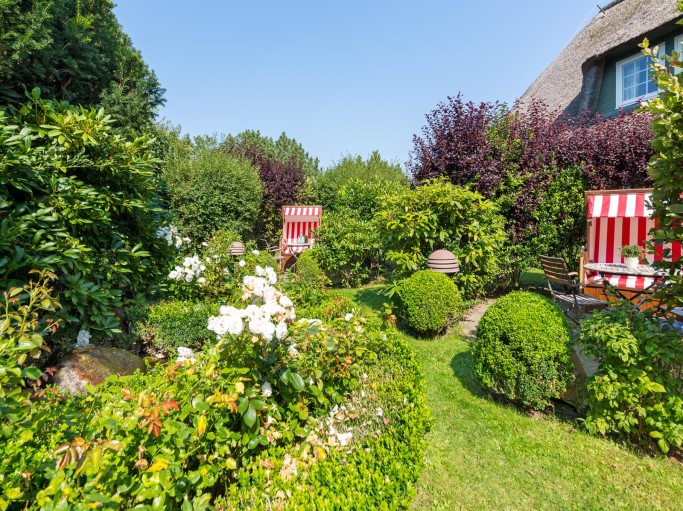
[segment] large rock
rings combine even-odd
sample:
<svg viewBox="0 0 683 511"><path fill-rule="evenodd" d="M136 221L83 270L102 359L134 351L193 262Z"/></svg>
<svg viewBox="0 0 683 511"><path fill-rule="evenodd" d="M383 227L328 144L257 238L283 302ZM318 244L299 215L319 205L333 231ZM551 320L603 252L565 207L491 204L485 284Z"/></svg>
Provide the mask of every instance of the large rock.
<svg viewBox="0 0 683 511"><path fill-rule="evenodd" d="M54 376L55 384L62 389L75 393L85 393L85 385L96 385L101 383L109 376L115 374L120 376L133 374L136 370L145 371L145 363L141 358L123 349L107 347L90 346L75 351L62 359L57 372Z"/></svg>

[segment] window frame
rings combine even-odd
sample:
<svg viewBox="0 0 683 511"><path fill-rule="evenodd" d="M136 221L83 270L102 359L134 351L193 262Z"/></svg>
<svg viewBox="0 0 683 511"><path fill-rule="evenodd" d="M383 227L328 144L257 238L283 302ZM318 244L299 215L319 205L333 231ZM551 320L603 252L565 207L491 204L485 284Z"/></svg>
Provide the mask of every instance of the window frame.
<svg viewBox="0 0 683 511"><path fill-rule="evenodd" d="M678 52L679 56L679 58L683 57L683 34L680 34L674 37L674 46L672 51L674 51ZM674 70L674 74L677 74L683 71L683 69L679 68L675 68Z"/></svg>
<svg viewBox="0 0 683 511"><path fill-rule="evenodd" d="M625 65L645 57L641 51L635 54L616 62L616 107L617 109L632 105L644 100L650 99L657 96L662 91L658 89L653 92L627 100L623 101L623 69ZM665 43L664 41L658 45L658 56L661 58L665 53ZM680 41L683 42L683 35L680 36Z"/></svg>

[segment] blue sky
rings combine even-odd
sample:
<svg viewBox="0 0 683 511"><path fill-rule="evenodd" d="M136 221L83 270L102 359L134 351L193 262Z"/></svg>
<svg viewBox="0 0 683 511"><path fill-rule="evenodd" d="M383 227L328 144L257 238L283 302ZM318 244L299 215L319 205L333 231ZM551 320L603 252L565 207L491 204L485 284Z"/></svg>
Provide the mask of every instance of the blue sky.
<svg viewBox="0 0 683 511"><path fill-rule="evenodd" d="M441 101L461 91L467 100L511 102L519 96L597 11L596 0L487 0L301 1L163 0L119 0L115 14L165 88L167 103L160 115L190 134L238 133L246 129L258 129L265 135L276 137L283 131L301 143L325 167L349 153L365 156L377 148L384 158L404 164L412 147L412 135L420 132L427 114Z"/></svg>

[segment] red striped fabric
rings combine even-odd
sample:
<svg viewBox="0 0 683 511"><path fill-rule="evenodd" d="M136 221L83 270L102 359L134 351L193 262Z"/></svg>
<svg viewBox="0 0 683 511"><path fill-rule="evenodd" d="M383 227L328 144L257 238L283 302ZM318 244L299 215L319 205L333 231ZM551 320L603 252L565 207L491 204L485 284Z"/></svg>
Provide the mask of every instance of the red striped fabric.
<svg viewBox="0 0 683 511"><path fill-rule="evenodd" d="M593 219L590 226L589 255L591 262L604 263L623 263L624 261L619 251L620 247L627 245L639 245L645 248L647 240L651 239L649 232L655 225L654 220L650 218L636 217L603 217ZM648 252L646 256L649 263L665 259L664 253L667 248L669 255L666 260L677 260L682 256L681 243L670 243L663 246L657 246L654 254Z"/></svg>
<svg viewBox="0 0 683 511"><path fill-rule="evenodd" d="M588 218L648 218L653 214L647 204L650 199L650 193L621 193L619 194L608 194L590 195L588 198Z"/></svg>
<svg viewBox="0 0 683 511"><path fill-rule="evenodd" d="M304 235L308 237L311 247L315 240L311 232L319 227L322 210L321 206L283 206L283 223L282 252L288 254L296 254L304 252L310 246L290 246L298 244L299 236Z"/></svg>
<svg viewBox="0 0 683 511"><path fill-rule="evenodd" d="M651 277L615 275L596 275L587 279L588 283L602 284L604 279L608 280L610 284L616 287L626 289L643 290L648 288L655 283L655 279Z"/></svg>

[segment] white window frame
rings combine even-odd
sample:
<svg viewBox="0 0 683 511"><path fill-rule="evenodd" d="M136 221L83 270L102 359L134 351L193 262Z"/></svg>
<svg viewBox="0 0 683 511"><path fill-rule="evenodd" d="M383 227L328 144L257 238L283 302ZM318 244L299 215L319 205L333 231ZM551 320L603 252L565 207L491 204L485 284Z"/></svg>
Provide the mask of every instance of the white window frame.
<svg viewBox="0 0 683 511"><path fill-rule="evenodd" d="M676 36L674 40L674 46L673 50L677 52L678 52L679 56L683 56L683 46L682 48L683 40L683 34ZM679 68L675 68L673 73L677 74L680 73L683 69Z"/></svg>
<svg viewBox="0 0 683 511"><path fill-rule="evenodd" d="M650 99L657 96L661 92L659 89L653 92L624 101L623 99L623 69L625 65L645 57L641 52L638 53L622 60L618 61L616 65L617 74L616 79L616 109L634 104L640 101ZM665 54L665 42L658 45L658 54L660 58ZM681 37L683 42L683 36L679 36Z"/></svg>

